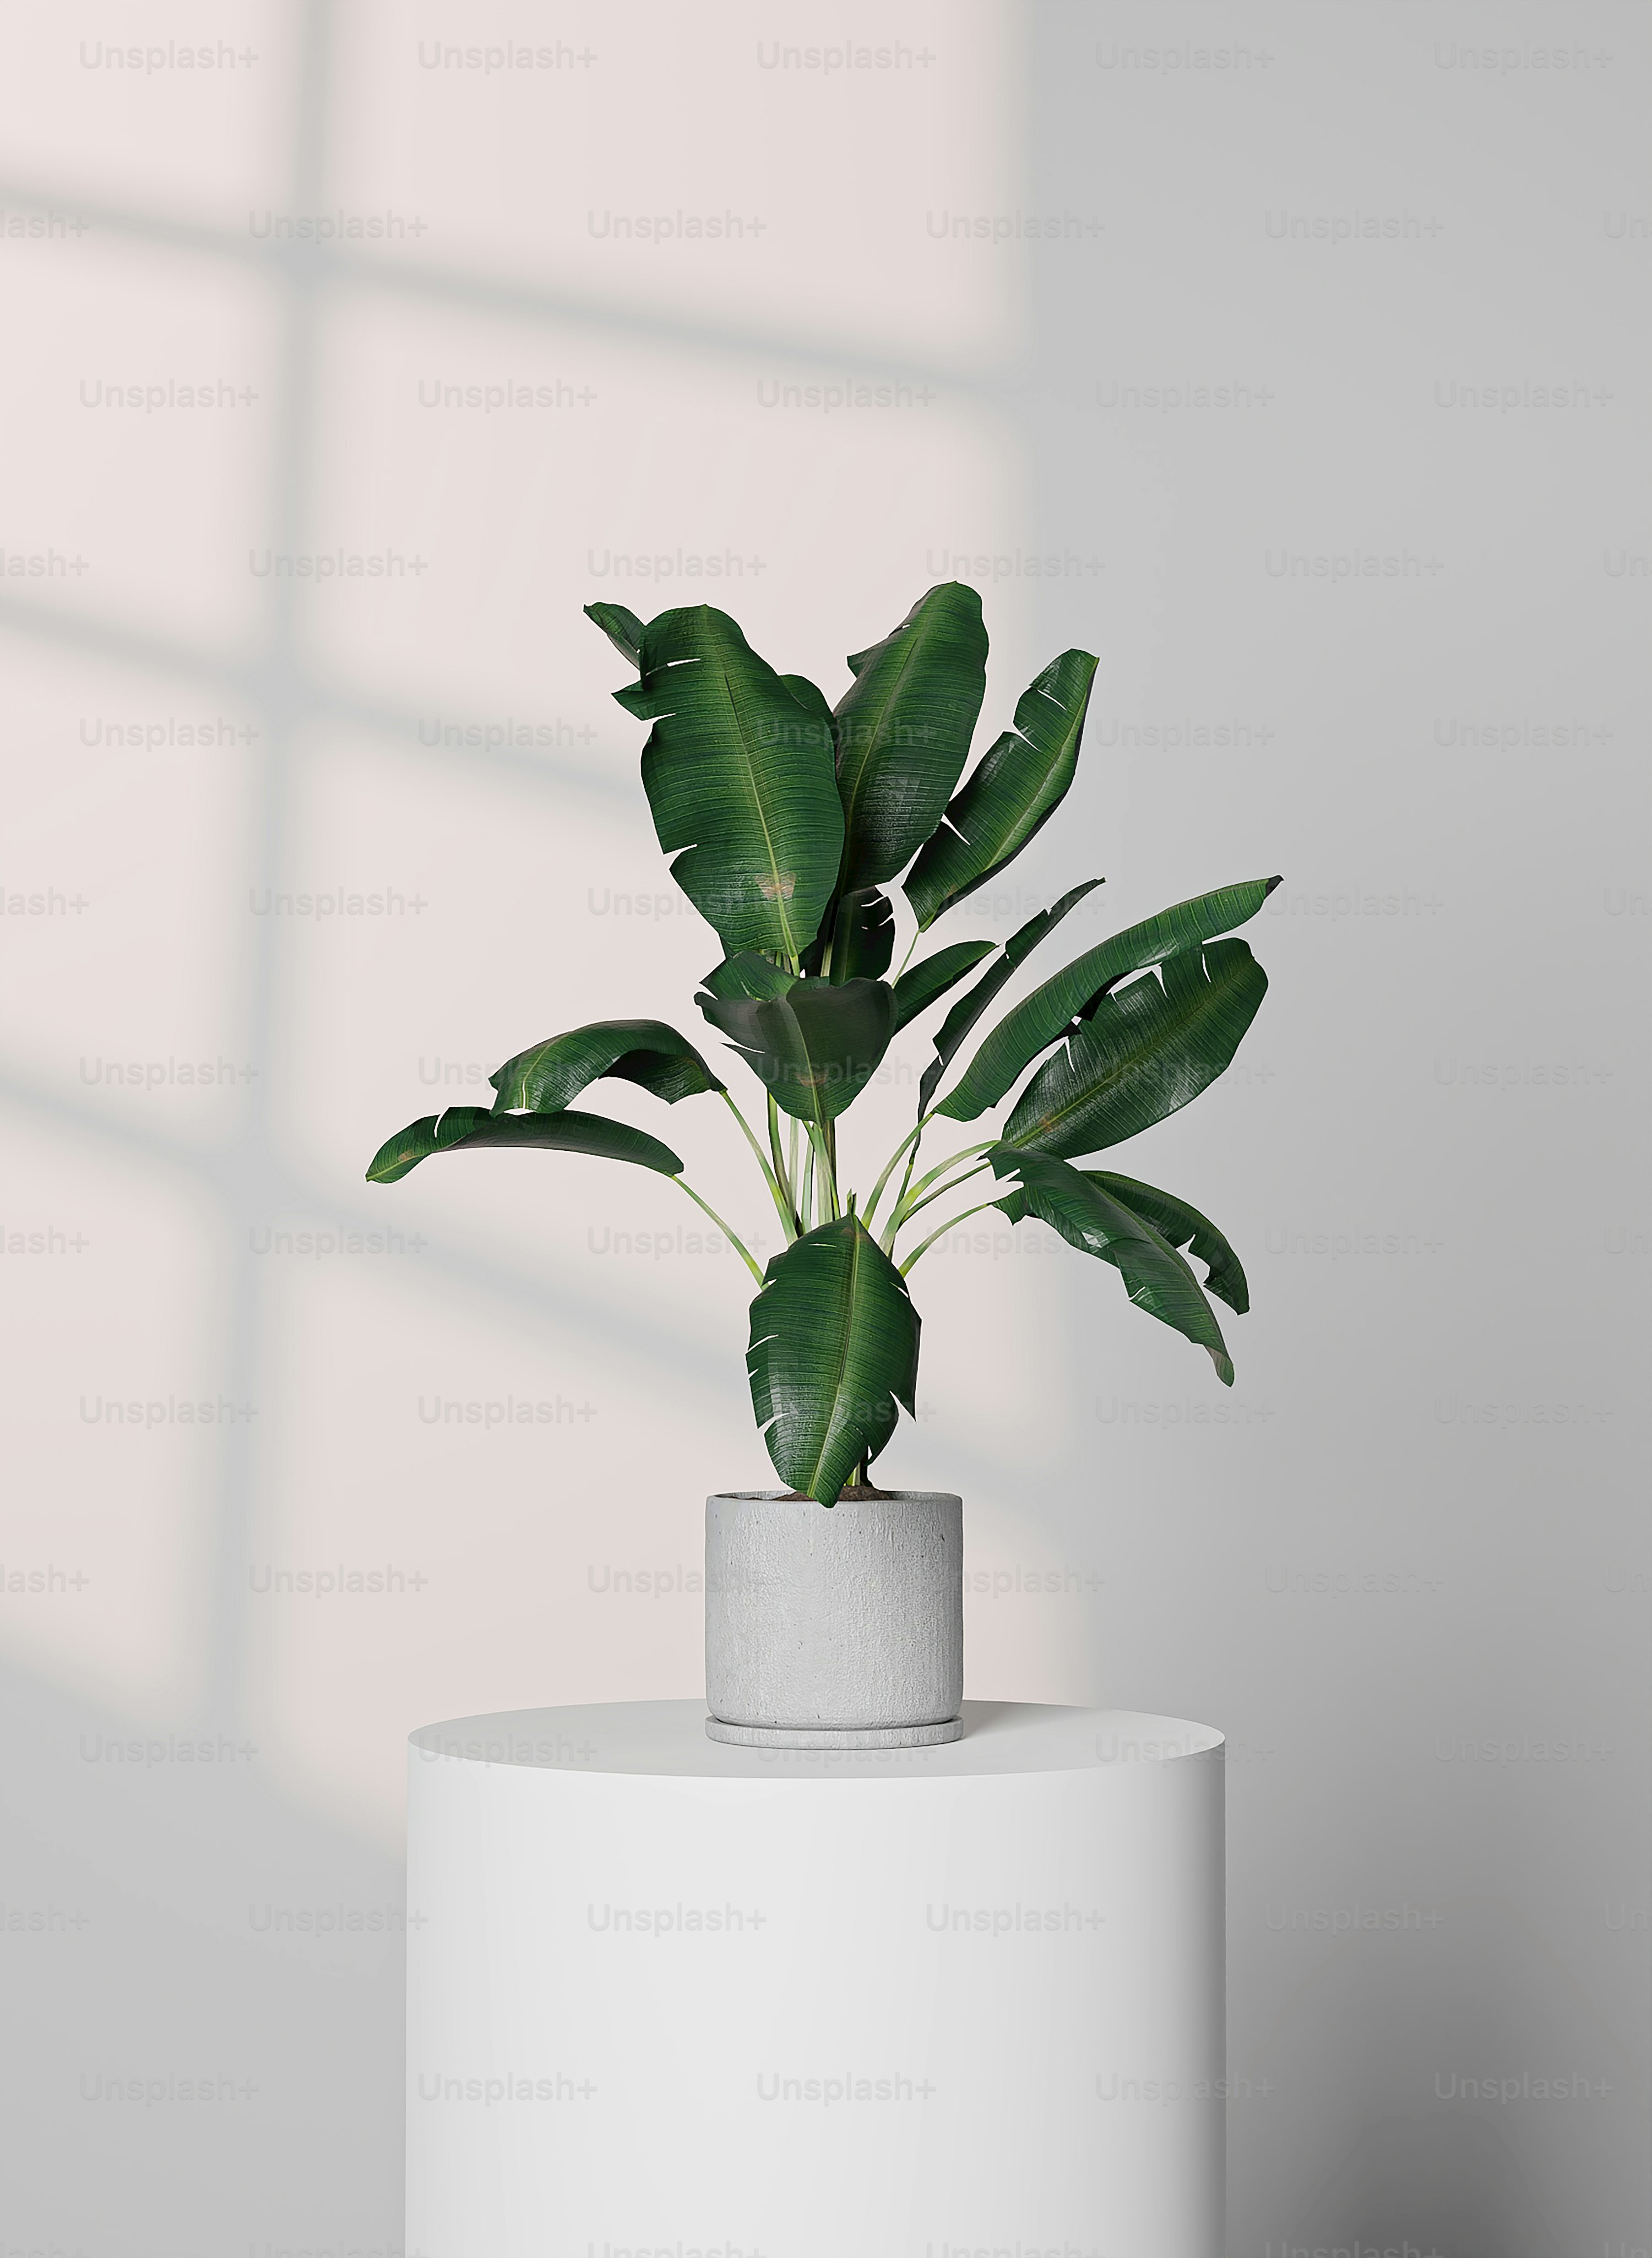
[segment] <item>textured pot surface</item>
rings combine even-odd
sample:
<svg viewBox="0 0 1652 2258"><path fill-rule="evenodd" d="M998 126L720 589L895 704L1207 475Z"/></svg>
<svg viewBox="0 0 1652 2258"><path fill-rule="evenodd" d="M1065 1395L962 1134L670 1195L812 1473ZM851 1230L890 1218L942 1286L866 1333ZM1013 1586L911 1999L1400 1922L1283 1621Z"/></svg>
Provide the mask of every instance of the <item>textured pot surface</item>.
<svg viewBox="0 0 1652 2258"><path fill-rule="evenodd" d="M943 1736L936 1729L958 1718L963 1695L962 1502L951 1493L899 1492L879 1500L844 1500L832 1508L768 1492L717 1495L707 1500L706 1595L707 1694L712 1720L763 1738L825 1733Z"/></svg>

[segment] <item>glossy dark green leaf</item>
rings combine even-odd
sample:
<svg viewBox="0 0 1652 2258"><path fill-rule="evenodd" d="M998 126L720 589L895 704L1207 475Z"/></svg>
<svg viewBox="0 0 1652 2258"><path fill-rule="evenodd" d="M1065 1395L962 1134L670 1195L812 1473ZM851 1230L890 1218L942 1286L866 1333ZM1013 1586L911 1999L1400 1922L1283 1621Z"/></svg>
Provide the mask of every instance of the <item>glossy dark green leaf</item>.
<svg viewBox="0 0 1652 2258"><path fill-rule="evenodd" d="M1133 972L1150 968L1172 953L1227 932L1253 917L1279 880L1276 877L1228 886L1176 905L1102 942L1077 959L1013 1008L985 1040L954 1090L938 1109L946 1117L969 1121L1000 1101L1022 1070L1093 1005L1098 996Z"/></svg>
<svg viewBox="0 0 1652 2258"><path fill-rule="evenodd" d="M854 978L882 979L893 958L895 926L894 909L886 894L870 886L842 896L837 903L830 948L830 979L837 985Z"/></svg>
<svg viewBox="0 0 1652 2258"><path fill-rule="evenodd" d="M598 602L584 606L585 614L600 628L632 666L639 666L644 624L625 607L608 602Z"/></svg>
<svg viewBox="0 0 1652 2258"><path fill-rule="evenodd" d="M912 967L894 983L897 1032L944 994L986 957L995 954L999 945L990 940L953 943Z"/></svg>
<svg viewBox="0 0 1652 2258"><path fill-rule="evenodd" d="M1245 1314L1250 1307L1248 1282L1239 1258L1222 1233L1200 1212L1175 1196L1122 1175L1087 1170L1079 1171L1105 1192L1148 1222L1172 1248L1186 1250L1208 1267L1204 1290L1219 1297L1237 1313Z"/></svg>
<svg viewBox="0 0 1652 2258"><path fill-rule="evenodd" d="M1109 1147L1150 1127L1192 1101L1228 1066L1266 991L1267 978L1243 941L1230 938L1168 955L1158 976L1152 973L1105 996L1040 1069L1017 1103L1003 1131L1004 1143L1071 1158Z"/></svg>
<svg viewBox="0 0 1652 2258"><path fill-rule="evenodd" d="M1014 1220L1027 1212L1049 1224L1072 1245L1117 1267L1133 1303L1207 1351L1222 1384L1232 1386L1235 1373L1214 1311L1189 1265L1150 1221L1113 1196L1096 1178L1048 1154L1027 1152L1000 1143L986 1155L999 1180L1015 1179L1022 1189L1003 1204Z"/></svg>
<svg viewBox="0 0 1652 2258"><path fill-rule="evenodd" d="M1093 878L1069 891L1057 902L1027 921L1006 944L1001 957L971 991L955 1005L936 1037L936 1054L920 1080L919 1114L927 1111L944 1071L970 1032L1028 955L1080 900L1104 882Z"/></svg>
<svg viewBox="0 0 1652 2258"><path fill-rule="evenodd" d="M701 995L696 1002L709 1022L729 1036L785 1112L823 1128L852 1102L883 1057L894 1026L893 991L884 983L857 979L840 985L821 979L802 979L780 997L769 999Z"/></svg>
<svg viewBox="0 0 1652 2258"><path fill-rule="evenodd" d="M386 1183L399 1181L423 1160L439 1151L516 1147L576 1152L635 1163L672 1176L682 1174L683 1162L670 1148L644 1132L604 1117L575 1111L500 1114L473 1107L456 1107L415 1122L381 1147L367 1170L367 1181Z"/></svg>
<svg viewBox="0 0 1652 2258"><path fill-rule="evenodd" d="M1086 713L1098 659L1074 649L1059 657L1036 678L1016 705L1014 726L990 748L944 813L944 822L925 845L904 885L921 929L995 876L1028 844L1064 799L1075 773Z"/></svg>
<svg viewBox="0 0 1652 2258"><path fill-rule="evenodd" d="M626 711L655 724L643 755L643 776L661 848L675 856L672 873L731 954L751 948L798 959L814 938L835 886L844 834L829 729L801 705L726 614L705 606L664 612L643 630L640 682L615 694Z"/></svg>
<svg viewBox="0 0 1652 2258"><path fill-rule="evenodd" d="M703 977L701 985L715 998L771 998L785 994L795 983L798 977L757 951L744 951L726 959Z"/></svg>
<svg viewBox="0 0 1652 2258"><path fill-rule="evenodd" d="M509 1060L488 1078L496 1093L495 1112L562 1111L592 1082L606 1076L627 1079L671 1104L693 1095L720 1090L724 1087L693 1047L665 1023L637 1019L595 1023L547 1040Z"/></svg>
<svg viewBox="0 0 1652 2258"><path fill-rule="evenodd" d="M978 591L953 581L930 588L887 638L847 660L855 679L836 707L837 780L846 822L839 891L847 891L893 879L934 830L956 788L984 695L987 642Z"/></svg>
<svg viewBox="0 0 1652 2258"><path fill-rule="evenodd" d="M832 1506L858 1462L881 1451L897 1423L897 1403L914 1413L921 1324L903 1278L853 1215L823 1225L796 1240L769 1263L764 1286L751 1304L748 1368L754 1410L774 1466L789 1488Z"/></svg>

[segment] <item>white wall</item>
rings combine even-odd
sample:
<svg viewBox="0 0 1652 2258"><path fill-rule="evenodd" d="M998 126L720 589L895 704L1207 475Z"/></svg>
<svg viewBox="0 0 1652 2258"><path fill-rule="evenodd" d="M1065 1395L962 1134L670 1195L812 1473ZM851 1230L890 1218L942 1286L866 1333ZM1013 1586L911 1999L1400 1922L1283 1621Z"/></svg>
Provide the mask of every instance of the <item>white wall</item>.
<svg viewBox="0 0 1652 2258"><path fill-rule="evenodd" d="M1102 1270L1037 1243L939 1250L915 1275L926 1326L920 1417L884 1466L968 1497L972 1692L1171 1710L1221 1723L1232 1744L1232 2250L1242 2258L1328 2246L1493 2258L1643 2253L1646 1545L1638 1485L1648 1212L1631 1134L1643 1084L1645 494L1646 25L1629 5L887 6L155 5L5 11L0 623L10 711L0 1074L7 1351L1 1381L10 2163L0 2241L92 2258L399 2248L401 1742L415 1723L463 1711L696 1690L700 1499L766 1477L742 1380L746 1275L729 1256L616 1254L611 1235L695 1225L666 1182L552 1156L473 1155L370 1191L361 1169L381 1137L553 1027L625 1012L676 1019L717 946L663 875L611 654L579 606L724 600L764 651L829 685L937 578L979 579L994 643L985 728L1066 643L1102 654L1088 753L1065 817L956 930L1000 934L1080 876L1108 879L1069 928L1077 945L1206 886L1278 868L1287 881L1252 933L1274 987L1239 1067L1123 1163L1196 1199L1235 1237L1254 1282L1231 1397ZM699 1182L761 1228L751 1182L714 1118L669 1117ZM511 1397L567 1407L531 1428L428 1425L420 1405ZM274 1571L394 1569L388 1592L282 1594ZM737 217L739 236L616 239L615 217ZM269 559L400 558L388 577L283 578ZM430 406L439 387L544 387L545 406ZM903 1125L922 1046L863 1114ZM300 894L362 897L360 913L281 914Z"/></svg>

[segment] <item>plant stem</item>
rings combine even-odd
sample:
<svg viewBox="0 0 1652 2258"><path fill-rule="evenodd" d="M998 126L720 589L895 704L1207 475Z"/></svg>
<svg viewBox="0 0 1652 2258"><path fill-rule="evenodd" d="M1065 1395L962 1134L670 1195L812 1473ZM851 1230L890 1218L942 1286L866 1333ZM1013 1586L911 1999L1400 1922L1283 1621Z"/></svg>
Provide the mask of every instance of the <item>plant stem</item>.
<svg viewBox="0 0 1652 2258"><path fill-rule="evenodd" d="M722 1094L751 1149L767 1183L788 1243L799 1235L788 1189L784 1191L781 1184L740 1109L730 1092L725 1090ZM774 1148L774 1158L779 1159L778 1143Z"/></svg>
<svg viewBox="0 0 1652 2258"><path fill-rule="evenodd" d="M806 1232L813 1227L815 1160L815 1149L811 1140L807 1146L803 1166L802 1190L800 1214L802 1229Z"/></svg>
<svg viewBox="0 0 1652 2258"><path fill-rule="evenodd" d="M928 1237L898 1266L903 1277L907 1275L929 1246L959 1224L972 1216L997 1204L996 1200L984 1202L952 1218Z"/></svg>
<svg viewBox="0 0 1652 2258"><path fill-rule="evenodd" d="M765 1106L767 1134L772 1164L777 1178L789 1195L791 1188L781 1150L779 1132L779 1115L777 1106L772 1092L766 1096Z"/></svg>
<svg viewBox="0 0 1652 2258"><path fill-rule="evenodd" d="M955 1164L986 1151L1000 1140L994 1138L985 1140L972 1147L963 1148L949 1156L919 1179L913 1188L915 1191L921 1193Z"/></svg>
<svg viewBox="0 0 1652 2258"><path fill-rule="evenodd" d="M812 1121L806 1125L815 1160L815 1179L818 1189L817 1206L821 1220L837 1219L840 1213L834 1171L832 1168L827 1132ZM827 1212L830 1202L830 1217Z"/></svg>
<svg viewBox="0 0 1652 2258"><path fill-rule="evenodd" d="M869 1225L891 1175L909 1147L915 1149L929 1117L925 1115L901 1141L890 1157L879 1177L863 1211L863 1218Z"/></svg>
<svg viewBox="0 0 1652 2258"><path fill-rule="evenodd" d="M885 1253L892 1253L894 1242L911 1182L917 1155L921 1147L922 1132L929 1116L919 1123L919 1133L911 1145L900 1190L894 1207L887 1232L883 1242Z"/></svg>
<svg viewBox="0 0 1652 2258"><path fill-rule="evenodd" d="M989 1140L954 1154L920 1177L909 1193L904 1184L892 1219L891 1227L886 1239L886 1252L892 1246L894 1232L911 1213L927 1201L919 1196L928 1194L928 1189L956 1166L989 1150L996 1140ZM943 1184L939 1189L945 1190L952 1187Z"/></svg>
<svg viewBox="0 0 1652 2258"><path fill-rule="evenodd" d="M963 1183L979 1173L988 1163L979 1160L972 1167L965 1171L963 1175L938 1185L922 1198L914 1199L901 1213L900 1221L902 1225L925 1206L949 1195L961 1187Z"/></svg>
<svg viewBox="0 0 1652 2258"><path fill-rule="evenodd" d="M764 1283L764 1273L743 1243L727 1223L680 1175L672 1178L687 1195L719 1227L760 1286Z"/></svg>
<svg viewBox="0 0 1652 2258"><path fill-rule="evenodd" d="M790 1215L793 1236L799 1235L801 1228L798 1212L795 1186L796 1146L793 1138L789 1166L782 1153L779 1128L780 1111L771 1092L766 1098L767 1131L773 1168Z"/></svg>

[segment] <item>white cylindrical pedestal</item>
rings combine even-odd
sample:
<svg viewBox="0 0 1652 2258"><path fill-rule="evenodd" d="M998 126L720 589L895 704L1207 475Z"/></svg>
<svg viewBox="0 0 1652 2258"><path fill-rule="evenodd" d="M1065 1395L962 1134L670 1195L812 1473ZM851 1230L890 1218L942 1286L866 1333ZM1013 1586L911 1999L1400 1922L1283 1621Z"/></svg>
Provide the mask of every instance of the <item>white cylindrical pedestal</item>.
<svg viewBox="0 0 1652 2258"><path fill-rule="evenodd" d="M1221 1735L1186 1722L1110 1711L969 1702L965 1737L951 1745L855 1754L741 1749L707 1740L702 1702L684 1701L516 1712L424 1728L410 1740L408 2248L449 2258L1221 2258L1223 2246L1223 1779Z"/></svg>

